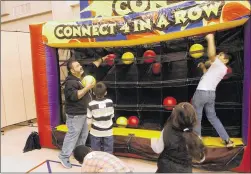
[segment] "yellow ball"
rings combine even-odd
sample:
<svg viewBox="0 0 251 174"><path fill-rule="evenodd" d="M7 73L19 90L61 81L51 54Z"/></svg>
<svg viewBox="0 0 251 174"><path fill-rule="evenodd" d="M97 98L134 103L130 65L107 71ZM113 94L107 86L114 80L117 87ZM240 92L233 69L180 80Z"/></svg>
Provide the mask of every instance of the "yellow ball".
<svg viewBox="0 0 251 174"><path fill-rule="evenodd" d="M127 118L122 116L120 117L116 120L116 123L118 126L125 127L127 126Z"/></svg>
<svg viewBox="0 0 251 174"><path fill-rule="evenodd" d="M191 56L192 57L196 59L202 57L204 54L204 49L203 45L199 44L195 44L191 46L189 52Z"/></svg>
<svg viewBox="0 0 251 174"><path fill-rule="evenodd" d="M94 84L95 85L96 84L96 80L93 76L89 75L88 75L86 76L85 76L81 82L82 82L83 86L86 86L86 84Z"/></svg>
<svg viewBox="0 0 251 174"><path fill-rule="evenodd" d="M127 52L123 54L122 57L122 62L125 64L130 64L134 62L134 57L133 53L129 52Z"/></svg>

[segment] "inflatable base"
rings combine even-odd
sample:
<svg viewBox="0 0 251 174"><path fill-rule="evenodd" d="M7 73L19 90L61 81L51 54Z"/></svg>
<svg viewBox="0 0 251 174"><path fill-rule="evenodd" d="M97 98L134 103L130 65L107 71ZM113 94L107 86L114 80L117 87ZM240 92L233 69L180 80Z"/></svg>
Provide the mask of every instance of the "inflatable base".
<svg viewBox="0 0 251 174"><path fill-rule="evenodd" d="M153 161L157 161L158 155L151 149L150 142L150 138L154 137L158 138L160 134L160 131L145 130L139 129L117 128L113 128L114 134L114 155L119 156L148 160ZM204 162L199 164L193 164L195 168L205 169L211 171L228 171L240 165L244 150L243 144L240 138L235 138L231 139L235 142L236 148L227 148L221 143L220 138L210 137L204 137L203 140L206 146L206 158ZM52 130L52 136L53 144L60 149L62 148L64 138L67 131L67 127L65 125L61 125ZM90 140L88 136L86 145L90 147Z"/></svg>

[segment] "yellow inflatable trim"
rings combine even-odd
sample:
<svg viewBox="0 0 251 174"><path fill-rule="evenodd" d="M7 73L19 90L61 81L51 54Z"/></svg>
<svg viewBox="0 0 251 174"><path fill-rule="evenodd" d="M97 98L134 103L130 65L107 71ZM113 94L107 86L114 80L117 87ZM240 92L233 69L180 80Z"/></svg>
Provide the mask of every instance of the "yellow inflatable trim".
<svg viewBox="0 0 251 174"><path fill-rule="evenodd" d="M134 135L135 137L146 138L159 138L160 136L160 131L149 130L141 129L122 128L120 128L114 127L113 129L113 133L114 135L123 136ZM224 147L224 144L222 142L221 138L217 137L203 137L203 141L206 146L223 147ZM67 126L65 125L60 125L56 127L57 132L58 131L67 132L68 130ZM240 146L238 145L243 145L242 138L231 138L231 140L233 140L235 145Z"/></svg>
<svg viewBox="0 0 251 174"><path fill-rule="evenodd" d="M164 35L155 36L143 38L132 40L109 41L97 42L84 42L64 43L52 43L50 42L46 44L51 47L62 48L83 48L108 47L115 47L132 46L144 44L149 44L164 41L191 36L217 31L222 30L224 30L240 26L244 24L248 19L244 18L239 20L233 21L228 22L215 25L206 26L197 28L189 29L187 30L168 33Z"/></svg>

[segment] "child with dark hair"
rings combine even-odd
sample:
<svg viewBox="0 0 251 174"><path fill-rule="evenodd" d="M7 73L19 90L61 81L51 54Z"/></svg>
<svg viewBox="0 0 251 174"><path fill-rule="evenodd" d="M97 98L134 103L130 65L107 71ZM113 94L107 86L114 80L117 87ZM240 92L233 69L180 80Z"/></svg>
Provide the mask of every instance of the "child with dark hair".
<svg viewBox="0 0 251 174"><path fill-rule="evenodd" d="M219 135L222 139L224 144L229 148L231 148L235 146L234 142L230 138L219 118L217 116L215 109L216 90L218 85L222 80L227 73L227 69L228 69L226 65L231 61L231 55L223 52L216 54L216 46L215 41L214 34L208 34L205 38L208 44L207 55L209 59L206 63L200 63L198 66L204 73L200 80L200 81L194 94L192 99L192 103L197 113L198 124L194 129L197 134L201 137L201 122L203 115L203 109L205 110L206 116Z"/></svg>
<svg viewBox="0 0 251 174"><path fill-rule="evenodd" d="M96 99L90 102L88 106L87 111L88 125L91 125L90 133L91 135L91 148L96 151L101 151L101 150L112 154L113 152L113 132L112 128L113 124L112 118L114 117L114 111L113 104L112 100L105 98L106 93L107 95L107 90L106 85L102 82L98 82L94 88L93 90L94 96L95 94ZM101 146L103 146L103 149L101 149Z"/></svg>
<svg viewBox="0 0 251 174"><path fill-rule="evenodd" d="M203 162L205 158L204 153L204 146L202 141L199 137L193 130L197 123L197 115L195 110L191 104L185 102L179 104L174 108L161 133L161 137L159 139L151 138L151 148L157 153L161 153L158 159L157 168L158 166L157 173L192 173L192 160L195 160L197 162Z"/></svg>
<svg viewBox="0 0 251 174"><path fill-rule="evenodd" d="M82 145L76 147L73 152L74 157L82 166L81 172L85 173L97 173L116 172L120 172L129 173L133 171L128 167L118 158L111 154L105 152L97 151L92 151L92 149L86 146Z"/></svg>

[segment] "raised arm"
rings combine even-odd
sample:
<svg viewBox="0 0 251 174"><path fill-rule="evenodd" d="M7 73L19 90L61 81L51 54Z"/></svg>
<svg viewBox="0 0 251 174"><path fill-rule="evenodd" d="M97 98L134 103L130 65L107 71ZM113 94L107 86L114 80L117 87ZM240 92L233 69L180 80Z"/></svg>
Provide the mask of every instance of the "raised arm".
<svg viewBox="0 0 251 174"><path fill-rule="evenodd" d="M92 75L92 76L96 77L98 68L102 63L103 62L105 61L108 56L107 56L100 58L90 64L91 66L88 67L85 72L88 72L86 74Z"/></svg>
<svg viewBox="0 0 251 174"><path fill-rule="evenodd" d="M206 41L207 39L208 47L207 51L208 57L212 63L213 62L214 62L216 58L216 48L215 43L214 34L209 34L205 37Z"/></svg>
<svg viewBox="0 0 251 174"><path fill-rule="evenodd" d="M104 62L107 57L108 56L106 56L101 58L100 58L93 62L94 66L95 64L97 68L98 67L102 64L103 60Z"/></svg>

